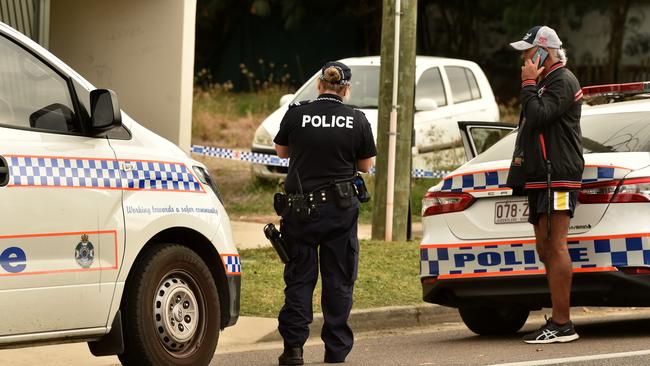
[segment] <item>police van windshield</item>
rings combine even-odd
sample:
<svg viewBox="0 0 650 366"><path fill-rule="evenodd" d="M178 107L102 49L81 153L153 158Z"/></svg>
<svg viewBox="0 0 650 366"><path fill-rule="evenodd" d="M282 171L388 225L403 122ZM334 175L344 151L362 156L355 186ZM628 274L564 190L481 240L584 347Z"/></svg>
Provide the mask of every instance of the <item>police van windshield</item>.
<svg viewBox="0 0 650 366"><path fill-rule="evenodd" d="M583 116L581 121L583 153L593 153L618 152L645 152L650 151L650 116L644 112L635 112L631 113L621 113ZM516 129L473 160L472 163L479 163L500 160L511 160L516 137Z"/></svg>
<svg viewBox="0 0 650 366"><path fill-rule="evenodd" d="M368 109L377 108L378 104L379 86L379 72L380 68L377 66L355 66L350 66L352 73L350 99L345 103L360 108L364 108ZM316 84L318 77L313 77L306 85L301 92L296 95L294 101L314 100L318 95Z"/></svg>

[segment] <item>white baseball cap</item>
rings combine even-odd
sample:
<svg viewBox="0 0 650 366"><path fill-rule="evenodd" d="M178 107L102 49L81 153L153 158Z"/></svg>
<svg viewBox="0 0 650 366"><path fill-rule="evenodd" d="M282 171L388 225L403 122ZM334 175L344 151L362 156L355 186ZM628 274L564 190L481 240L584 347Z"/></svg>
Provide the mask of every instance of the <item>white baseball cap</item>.
<svg viewBox="0 0 650 366"><path fill-rule="evenodd" d="M516 42L510 43L510 46L517 50L522 51L538 46L549 48L559 48L562 46L562 42L555 31L551 28L547 26L535 26L529 30L521 40Z"/></svg>

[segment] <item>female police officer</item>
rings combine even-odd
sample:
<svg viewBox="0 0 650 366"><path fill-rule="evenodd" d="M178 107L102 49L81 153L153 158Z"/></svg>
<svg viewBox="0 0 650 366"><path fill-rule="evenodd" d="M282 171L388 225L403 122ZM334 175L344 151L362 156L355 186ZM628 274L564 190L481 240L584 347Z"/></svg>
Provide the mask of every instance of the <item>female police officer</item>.
<svg viewBox="0 0 650 366"><path fill-rule="evenodd" d="M322 276L322 293L321 302L324 318L321 337L325 344L324 361L333 363L344 362L353 345L353 334L347 323L352 304L352 294L357 272L358 254L357 223L359 204L350 179L358 170L366 172L370 169L376 149L370 125L362 112L342 103L350 94L351 70L341 62L329 62L322 69L317 85L319 97L312 101L293 103L282 120L279 131L274 140L277 153L282 158L291 157L285 188L290 203L283 216L282 235L290 245L290 261L285 268L285 303L279 315L279 330L284 340L285 350L279 358L280 365L303 365L302 348L309 335L309 325L312 320L312 296L318 277L319 262Z"/></svg>

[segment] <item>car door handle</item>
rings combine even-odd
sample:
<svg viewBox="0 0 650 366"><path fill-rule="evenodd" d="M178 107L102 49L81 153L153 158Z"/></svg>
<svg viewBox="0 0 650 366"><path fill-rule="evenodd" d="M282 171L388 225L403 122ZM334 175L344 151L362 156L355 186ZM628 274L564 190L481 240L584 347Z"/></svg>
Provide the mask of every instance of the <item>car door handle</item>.
<svg viewBox="0 0 650 366"><path fill-rule="evenodd" d="M0 156L0 186L5 186L8 184L9 180L9 170L8 165L4 157Z"/></svg>

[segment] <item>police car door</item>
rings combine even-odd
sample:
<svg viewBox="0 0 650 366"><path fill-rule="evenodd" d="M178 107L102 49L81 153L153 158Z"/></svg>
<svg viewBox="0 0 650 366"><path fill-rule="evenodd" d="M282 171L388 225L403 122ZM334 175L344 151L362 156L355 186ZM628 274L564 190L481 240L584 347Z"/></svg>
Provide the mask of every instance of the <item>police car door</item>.
<svg viewBox="0 0 650 366"><path fill-rule="evenodd" d="M117 271L118 230L123 224L121 213L121 191L114 189L120 173L113 152L106 138L93 138L81 134L82 112L70 78L18 41L0 33L0 294L0 314L4 315L0 327L0 344L18 335L24 340L27 333L62 331L93 333L87 329L101 330L106 324L114 284L101 284L101 271Z"/></svg>
<svg viewBox="0 0 650 366"><path fill-rule="evenodd" d="M461 134L461 138L465 152L467 160L472 159L486 150L515 129L517 126L511 123L497 122L485 122L459 121L458 126Z"/></svg>

